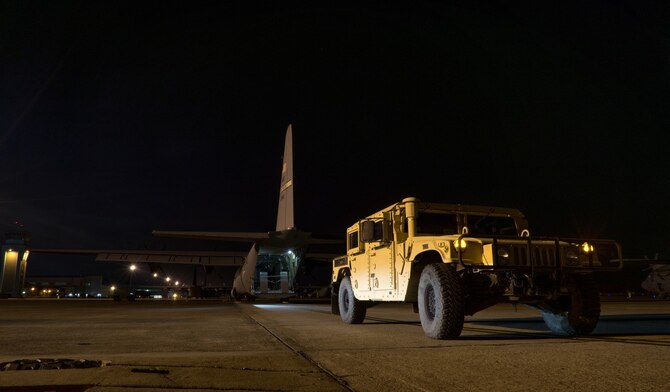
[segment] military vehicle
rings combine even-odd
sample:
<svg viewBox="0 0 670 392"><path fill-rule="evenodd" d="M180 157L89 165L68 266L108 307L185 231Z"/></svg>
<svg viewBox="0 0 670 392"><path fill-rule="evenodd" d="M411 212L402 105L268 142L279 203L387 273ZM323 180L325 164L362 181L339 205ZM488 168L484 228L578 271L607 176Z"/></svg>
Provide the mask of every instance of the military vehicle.
<svg viewBox="0 0 670 392"><path fill-rule="evenodd" d="M531 236L527 222L523 214L517 209L466 205L426 203L414 198L407 198L361 220L347 229L347 254L333 259L332 294L332 313L340 315L344 322L352 324L363 323L367 307L384 302L412 303L414 311L419 313L421 324L426 335L438 339L453 339L461 334L465 315L470 315L501 302L528 304L540 310L549 329L557 334L572 336L592 333L600 317L600 300L598 290L592 279L592 274L597 271L618 271L621 267L621 248L615 241Z"/></svg>

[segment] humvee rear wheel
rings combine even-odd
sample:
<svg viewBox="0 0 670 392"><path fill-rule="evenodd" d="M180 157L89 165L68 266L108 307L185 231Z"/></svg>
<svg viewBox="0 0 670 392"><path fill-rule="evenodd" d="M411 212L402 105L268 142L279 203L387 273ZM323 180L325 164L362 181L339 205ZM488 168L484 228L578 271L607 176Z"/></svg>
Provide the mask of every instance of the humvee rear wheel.
<svg viewBox="0 0 670 392"><path fill-rule="evenodd" d="M600 315L600 300L597 288L591 280L583 280L575 283L570 289L570 299L568 309L561 312L554 312L547 310L542 310L542 315L545 323L553 333L564 336L577 336L590 334L595 328L598 322Z"/></svg>
<svg viewBox="0 0 670 392"><path fill-rule="evenodd" d="M420 320L424 331L427 336L437 339L454 339L460 335L463 327L464 317L464 290L462 281L453 267L442 263L436 263L426 266L423 270L419 281L418 294L418 304Z"/></svg>
<svg viewBox="0 0 670 392"><path fill-rule="evenodd" d="M355 298L350 279L349 277L344 277L340 283L338 295L338 303L340 315L343 321L350 324L361 324L365 318L366 310L365 304Z"/></svg>

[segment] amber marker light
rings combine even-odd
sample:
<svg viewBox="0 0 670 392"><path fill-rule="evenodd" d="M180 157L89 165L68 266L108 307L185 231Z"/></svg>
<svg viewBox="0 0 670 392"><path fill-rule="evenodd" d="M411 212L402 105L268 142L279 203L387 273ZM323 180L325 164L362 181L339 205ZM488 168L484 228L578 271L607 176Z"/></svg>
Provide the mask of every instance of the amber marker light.
<svg viewBox="0 0 670 392"><path fill-rule="evenodd" d="M588 242L584 242L581 247L581 250L586 254L590 253L594 251L594 249L593 245L589 244Z"/></svg>
<svg viewBox="0 0 670 392"><path fill-rule="evenodd" d="M467 242L463 239L458 239L460 240L454 240L453 243L455 249L459 251L465 251L465 250L467 246Z"/></svg>

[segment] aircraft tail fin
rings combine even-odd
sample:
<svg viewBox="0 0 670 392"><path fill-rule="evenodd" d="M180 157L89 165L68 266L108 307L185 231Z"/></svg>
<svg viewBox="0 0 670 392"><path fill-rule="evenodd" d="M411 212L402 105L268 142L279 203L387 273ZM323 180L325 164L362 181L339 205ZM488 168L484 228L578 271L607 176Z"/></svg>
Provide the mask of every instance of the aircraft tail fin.
<svg viewBox="0 0 670 392"><path fill-rule="evenodd" d="M292 127L289 123L286 133L282 169L279 196L277 222L276 230L280 231L294 228L294 208L293 185L293 170L292 147Z"/></svg>

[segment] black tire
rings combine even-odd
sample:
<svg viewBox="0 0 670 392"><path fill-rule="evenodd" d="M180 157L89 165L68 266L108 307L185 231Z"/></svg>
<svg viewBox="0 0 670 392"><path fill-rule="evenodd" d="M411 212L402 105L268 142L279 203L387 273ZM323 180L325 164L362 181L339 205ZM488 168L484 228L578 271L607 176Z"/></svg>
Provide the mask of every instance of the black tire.
<svg viewBox="0 0 670 392"><path fill-rule="evenodd" d="M595 328L598 322L600 315L600 298L597 288L593 282L589 280L582 280L574 283L570 288L570 294L569 309L559 312L555 312L542 310L542 315L546 325L553 333L563 336L578 336L590 334Z"/></svg>
<svg viewBox="0 0 670 392"><path fill-rule="evenodd" d="M361 324L365 318L366 310L365 304L355 298L350 279L349 277L344 277L340 283L338 294L338 304L340 316L344 322L351 324Z"/></svg>
<svg viewBox="0 0 670 392"><path fill-rule="evenodd" d="M420 320L424 331L427 336L436 339L453 339L459 337L462 331L464 319L464 289L462 281L453 267L442 263L426 265L421 274L418 290L418 304Z"/></svg>

